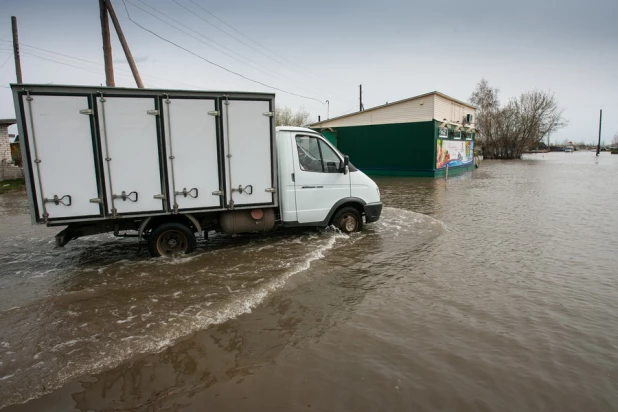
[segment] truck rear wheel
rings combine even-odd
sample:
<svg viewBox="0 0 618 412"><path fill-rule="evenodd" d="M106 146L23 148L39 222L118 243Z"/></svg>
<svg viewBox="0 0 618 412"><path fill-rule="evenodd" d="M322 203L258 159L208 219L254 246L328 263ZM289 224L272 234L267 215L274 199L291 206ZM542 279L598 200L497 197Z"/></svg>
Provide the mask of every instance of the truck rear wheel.
<svg viewBox="0 0 618 412"><path fill-rule="evenodd" d="M190 253L194 251L196 247L196 240L194 235L188 227L178 222L168 222L160 225L153 229L148 238L148 245L149 253L154 257L167 256Z"/></svg>
<svg viewBox="0 0 618 412"><path fill-rule="evenodd" d="M333 225L343 232L346 233L351 233L359 231L362 229L363 222L361 213L354 207L344 207L337 212L334 216L332 221Z"/></svg>

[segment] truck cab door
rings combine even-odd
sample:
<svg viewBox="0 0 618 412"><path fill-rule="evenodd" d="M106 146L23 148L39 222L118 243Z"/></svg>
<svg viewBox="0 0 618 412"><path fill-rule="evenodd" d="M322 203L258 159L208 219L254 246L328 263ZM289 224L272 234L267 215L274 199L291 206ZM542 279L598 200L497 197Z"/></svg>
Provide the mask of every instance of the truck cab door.
<svg viewBox="0 0 618 412"><path fill-rule="evenodd" d="M294 137L293 153L294 159L295 191L298 222L307 224L324 222L332 208L340 199L350 197L351 191L350 173L343 173L343 158L326 140L319 136L301 133L297 133Z"/></svg>

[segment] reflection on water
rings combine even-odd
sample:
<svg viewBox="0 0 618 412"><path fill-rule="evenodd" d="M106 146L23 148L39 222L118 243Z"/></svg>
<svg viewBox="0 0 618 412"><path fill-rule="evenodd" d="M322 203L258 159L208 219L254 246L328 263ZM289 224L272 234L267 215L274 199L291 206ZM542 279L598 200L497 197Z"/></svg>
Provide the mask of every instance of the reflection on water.
<svg viewBox="0 0 618 412"><path fill-rule="evenodd" d="M201 242L198 253L179 259L150 259L132 243L103 236L80 239L63 250L52 249L53 230L29 226L22 199L0 200L3 230L0 242L0 306L0 406L40 397L6 410L307 410L612 410L618 408L618 387L613 377L618 371L618 301L615 246L618 242L618 157L564 153L532 156L523 161L486 161L475 172L449 179L377 178L387 207L381 220L350 237L331 231L276 232L268 236L220 237Z"/></svg>

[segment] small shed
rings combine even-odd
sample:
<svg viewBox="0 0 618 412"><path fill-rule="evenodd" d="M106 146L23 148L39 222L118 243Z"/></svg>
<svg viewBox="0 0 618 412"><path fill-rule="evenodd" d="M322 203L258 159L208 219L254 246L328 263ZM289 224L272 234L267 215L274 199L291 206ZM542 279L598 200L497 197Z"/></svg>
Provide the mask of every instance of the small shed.
<svg viewBox="0 0 618 412"><path fill-rule="evenodd" d="M16 123L16 119L0 119L0 181L11 179L23 178L22 170L14 164L11 148L11 137L8 132L8 128L12 125Z"/></svg>
<svg viewBox="0 0 618 412"><path fill-rule="evenodd" d="M474 167L474 146L476 135L474 124L476 107L436 91L424 94L354 113L330 119L313 124L309 127L319 131L343 153L349 155L353 164L368 174L377 175L422 176L442 176L448 167L450 174L470 170Z"/></svg>

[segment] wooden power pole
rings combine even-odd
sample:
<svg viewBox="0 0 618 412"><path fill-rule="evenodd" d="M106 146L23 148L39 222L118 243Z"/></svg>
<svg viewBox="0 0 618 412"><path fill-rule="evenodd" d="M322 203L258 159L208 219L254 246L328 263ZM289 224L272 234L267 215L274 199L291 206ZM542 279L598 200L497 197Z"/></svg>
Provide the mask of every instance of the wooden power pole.
<svg viewBox="0 0 618 412"><path fill-rule="evenodd" d="M105 2L105 5L109 14L111 18L124 52L127 60L129 64L136 83L139 88L144 88L144 85L142 81L138 70L125 37L123 33L119 22L110 0L99 0Z"/></svg>
<svg viewBox="0 0 618 412"><path fill-rule="evenodd" d="M22 83L22 77L19 46L18 34L17 21L15 16L12 16L11 19L12 26L13 46L13 51L15 64L16 76L17 83L20 84Z"/></svg>
<svg viewBox="0 0 618 412"><path fill-rule="evenodd" d="M600 110L599 125L599 130L598 143L597 147L596 156L599 156L601 148L601 137L602 119L602 109Z"/></svg>
<svg viewBox="0 0 618 412"><path fill-rule="evenodd" d="M111 87L115 87L114 71L113 66L111 42L109 24L109 22L105 0L99 0L101 27L103 46L104 61L106 82L106 86Z"/></svg>
<svg viewBox="0 0 618 412"><path fill-rule="evenodd" d="M363 111L364 109L363 103L362 100L362 85L363 84L359 85L359 111Z"/></svg>

